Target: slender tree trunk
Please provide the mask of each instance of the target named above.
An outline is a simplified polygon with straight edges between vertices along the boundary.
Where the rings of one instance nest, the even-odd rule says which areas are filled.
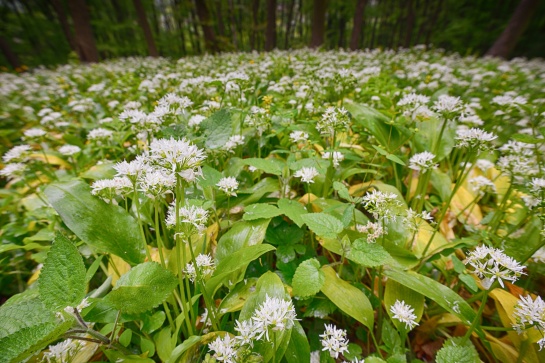
[[[425,44],[427,48],[430,44],[430,40],[437,20],[441,12],[443,4],[443,0],[439,0],[437,3],[435,10],[432,15],[431,17],[431,21],[429,23],[426,35]]]
[[[403,45],[406,48],[410,47],[411,45],[413,31],[415,20],[415,16],[413,4],[413,0],[408,0],[408,11],[406,24],[406,28],[405,39]]]
[[[69,9],[73,20],[75,33],[75,41],[79,50],[78,54],[81,54],[80,60],[83,62],[99,62],[99,56],[90,21],[90,15],[85,0],[70,0],[68,3]]]
[[[339,13],[338,22],[338,31],[339,31],[337,47],[340,48],[345,48],[346,28],[346,18],[344,6],[340,9]]]
[[[239,43],[237,35],[237,32],[235,24],[236,20],[235,19],[235,9],[233,0],[229,0],[229,20],[231,24],[230,23],[232,37],[232,41],[235,48],[235,49],[239,50]],[[242,38],[242,34],[241,32],[241,36]]]
[[[291,33],[293,19],[295,4],[295,0],[290,0],[288,10],[286,22],[286,30],[284,42],[284,48],[287,49],[289,48],[289,41]]]
[[[256,46],[257,40],[256,35],[258,26],[259,8],[259,0],[253,0],[252,3],[252,26],[250,36],[250,48],[253,50],[257,50]]]
[[[195,14],[195,10],[192,6],[190,13],[190,23],[193,27],[193,32],[190,32],[190,36],[194,52],[196,51],[197,54],[200,54],[201,52],[200,38],[197,23],[197,15]]]
[[[350,49],[355,50],[359,48],[360,38],[362,33],[363,27],[364,13],[366,4],[366,0],[357,0],[357,2],[353,20],[353,26],[350,43]]]
[[[205,46],[206,50],[212,53],[217,53],[218,49],[216,38],[212,24],[210,13],[205,0],[195,0],[196,10],[204,36]]]
[[[416,38],[416,44],[420,44],[420,40],[422,35],[423,35],[425,27],[426,22],[427,24],[426,16],[428,11],[429,5],[429,0],[425,0],[423,10],[422,20],[420,24],[418,32]]]
[[[136,12],[139,24],[142,29],[147,46],[150,57],[158,57],[159,55],[155,43],[148,21],[146,15],[146,13],[141,0],[133,0],[133,2]]]
[[[12,50],[9,44],[4,37],[0,36],[0,48],[5,57],[13,69],[21,69],[21,63],[18,57]]]
[[[498,57],[507,58],[515,47],[520,37],[526,29],[538,6],[539,0],[521,0],[503,32],[487,52],[486,55]]]
[[[310,46],[311,48],[315,48],[319,47],[324,44],[325,36],[325,24],[326,16],[327,0],[314,0],[314,4],[312,16],[312,32]]]
[[[273,50],[276,46],[276,9],[277,7],[276,0],[267,0],[266,6],[267,12],[266,17],[267,15],[267,20],[265,36],[265,51],[269,51]]]
[[[374,48],[375,43],[376,31],[377,26],[378,22],[378,15],[375,15],[374,19],[373,20],[372,35],[370,41],[370,48]]]

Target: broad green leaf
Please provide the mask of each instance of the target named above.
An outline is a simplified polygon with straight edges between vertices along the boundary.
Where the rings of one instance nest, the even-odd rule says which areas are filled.
[[[266,173],[276,175],[282,175],[282,170],[285,164],[285,163],[277,159],[272,158],[268,159],[253,158],[244,159],[244,164],[247,165],[252,166]]]
[[[226,109],[221,109],[205,120],[201,123],[201,127],[205,130],[205,146],[210,149],[217,149],[223,147],[231,135],[232,131],[232,122],[230,112]]]
[[[102,179],[108,179],[112,178],[116,175],[116,171],[113,167],[115,163],[102,163],[104,164],[95,165],[90,168],[86,171],[80,174],[81,177],[85,179],[97,180]]]
[[[166,317],[165,312],[161,311],[158,311],[152,315],[145,315],[143,320],[142,331],[143,332],[147,334],[151,334],[162,326],[164,322]]]
[[[431,175],[430,180],[433,187],[441,198],[442,201],[447,201],[452,193],[452,182],[449,176],[443,172],[437,169],[431,169]]]
[[[221,301],[220,306],[218,310],[218,314],[223,314],[237,311],[241,310],[243,306],[247,300],[249,296],[255,289],[257,282],[258,278],[248,278],[250,279],[245,279],[237,284]]]
[[[252,204],[244,208],[244,212],[243,219],[248,221],[267,218],[268,219],[278,216],[282,213],[276,206],[268,204],[262,203]]]
[[[300,227],[302,227],[304,223],[302,216],[309,213],[302,204],[294,200],[286,199],[280,199],[277,204],[282,213],[292,220],[296,224]]]
[[[84,262],[76,246],[61,234],[57,234],[54,240],[38,279],[38,284],[40,293],[40,297],[47,308],[53,311],[59,311],[68,306],[74,307],[81,303],[85,296],[86,284],[86,272]]]
[[[530,135],[524,134],[513,134],[515,135],[511,135],[511,138],[516,141],[519,141],[524,143],[531,144],[543,143],[545,142],[545,138],[537,138]]]
[[[188,338],[183,342],[179,345],[174,348],[169,358],[166,362],[167,363],[173,363],[177,362],[178,358],[182,356],[182,354],[192,347],[201,342],[201,336],[191,336]]]
[[[247,205],[251,204],[260,200],[266,194],[278,191],[280,189],[279,182],[276,178],[272,178],[268,177],[263,179],[256,184],[249,188],[245,189],[238,190],[237,193],[242,196],[244,194],[251,194],[242,200],[240,204]]]
[[[347,188],[344,184],[337,181],[336,180],[333,184],[334,189],[336,190],[340,198],[350,201],[352,200],[352,198],[349,193]]]
[[[404,166],[406,165],[404,161],[399,158],[399,157],[393,154],[389,154],[385,157],[388,159],[396,163]]]
[[[284,285],[280,279],[275,273],[268,271],[261,276],[258,281],[254,293],[250,295],[243,308],[240,314],[239,320],[244,321],[250,319],[262,303],[265,302],[267,295],[271,298],[277,298],[286,300],[290,300],[289,296],[286,292]]]
[[[361,238],[354,241],[349,251],[346,255],[347,258],[357,263],[367,267],[374,267],[381,266],[386,264],[390,264],[394,261],[390,255],[381,245],[374,243],[367,243],[365,239]]]
[[[140,356],[136,355],[126,355],[121,352],[117,350],[104,350],[104,353],[107,357],[110,362],[136,363],[154,363],[154,360],[150,358],[144,358]]]
[[[202,167],[202,171],[203,175],[202,177],[198,179],[198,184],[202,187],[204,188],[209,187],[213,187],[221,180],[222,176],[221,172],[220,172],[213,168],[207,165],[206,165]]]
[[[441,349],[437,352],[436,359],[436,363],[450,363],[454,362],[459,363],[480,363],[481,361],[478,353],[476,349],[473,344],[469,340],[462,345],[462,337],[456,337],[458,338],[453,338],[446,341]]]
[[[436,155],[435,161],[441,161],[450,154],[454,146],[455,142],[454,138],[456,134],[456,124],[436,117],[432,117],[423,122],[417,122],[418,131],[414,136],[413,141],[416,151],[419,152],[430,151]],[[441,130],[445,121],[443,133],[441,135]]]
[[[405,324],[396,319],[391,318],[393,315],[390,310],[390,307],[394,305],[397,300],[403,301],[414,309],[414,313],[417,317],[415,322],[419,322],[422,316],[424,308],[424,296],[417,292],[389,278],[386,283],[384,295],[384,300],[385,308],[397,330],[400,331],[405,328]]]
[[[168,360],[174,348],[174,343],[172,342],[170,329],[169,327],[165,327],[153,336],[156,348],[157,354],[159,356],[160,360],[164,362]],[[183,316],[183,314],[180,315]]]
[[[102,252],[115,254],[133,265],[143,262],[145,258],[145,246],[141,237],[137,221],[121,207],[106,203],[91,195],[89,186],[81,180],[70,180],[72,181],[52,183],[45,190],[45,194],[52,205],[65,223],[81,240]]]
[[[301,216],[302,219],[312,232],[321,237],[328,238],[336,238],[338,234],[342,232],[343,228],[342,222],[338,219],[328,214],[324,213],[309,213]]]
[[[293,291],[293,295],[303,298],[312,296],[319,292],[325,282],[325,274],[320,268],[320,264],[317,259],[313,258],[302,262],[298,266],[292,281]]]
[[[157,306],[170,296],[171,293],[178,283],[176,277],[170,272],[157,263],[153,262],[147,262],[136,266],[127,273],[120,277],[114,288],[105,298],[105,300],[119,310],[131,314],[135,314],[147,311]]]
[[[226,257],[245,247],[260,244],[263,242],[270,219],[259,219],[252,221],[240,221],[234,224],[232,228],[220,238],[215,255],[217,261],[220,262]]]
[[[310,363],[310,348],[308,340],[306,335],[300,323],[296,321],[291,333],[291,337],[287,348],[285,354],[285,358],[288,363]]]
[[[243,274],[250,262],[256,259],[265,253],[274,250],[274,246],[267,244],[258,244],[260,245],[247,246],[223,258],[218,264],[211,278],[206,283],[205,288],[209,296],[213,296],[218,287],[234,273],[239,272]],[[232,283],[236,283],[238,281],[231,281]]]
[[[302,241],[305,231],[294,224],[281,220],[283,221],[274,227],[270,226],[267,230],[265,240],[270,243],[274,245],[294,245]]]
[[[384,270],[384,275],[397,282],[429,298],[454,315],[461,319],[464,324],[471,324],[475,318],[476,314],[469,304],[461,297],[448,287],[432,279],[412,271],[404,271],[397,269]]]
[[[334,269],[329,266],[324,266],[321,268],[325,275],[325,282],[321,290],[339,309],[349,316],[355,319],[370,329],[373,329],[374,321],[374,312],[371,304],[369,300],[363,292],[349,283],[339,278]]]

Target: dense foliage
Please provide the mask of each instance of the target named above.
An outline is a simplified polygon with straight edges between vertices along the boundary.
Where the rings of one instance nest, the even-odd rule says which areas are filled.
[[[80,362],[85,361],[144,362],[335,362],[540,362],[544,361],[545,304],[541,298],[545,259],[543,216],[545,185],[543,166],[545,63],[538,61],[467,58],[417,48],[397,53],[389,51],[349,52],[282,51],[185,58],[175,62],[162,59],[127,58],[86,66],[69,65],[20,75],[2,74],[0,80],[3,161],[1,198],[0,290],[6,300],[0,308],[0,361]]]

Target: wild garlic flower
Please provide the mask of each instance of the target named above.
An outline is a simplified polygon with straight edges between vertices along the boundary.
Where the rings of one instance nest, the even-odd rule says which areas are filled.
[[[237,196],[236,192],[237,188],[238,190],[239,184],[235,177],[225,177],[221,179],[220,180],[216,185],[219,189],[225,193],[230,196]]]
[[[483,176],[476,176],[476,177],[469,179],[468,182],[471,187],[472,191],[476,193],[481,197],[485,195],[487,193],[496,193],[496,187],[494,183],[489,179]]]
[[[313,167],[303,167],[299,170],[298,170],[294,173],[294,177],[301,178],[301,181],[305,183],[314,183],[314,178],[319,175],[319,173],[317,169]]]
[[[187,263],[183,272],[187,275],[191,282],[195,282],[198,276],[196,269],[197,266],[200,276],[203,281],[207,280],[215,271],[215,263],[211,256],[207,254],[200,254],[195,258],[195,262]]]
[[[476,148],[480,150],[487,150],[491,148],[490,143],[498,137],[492,133],[490,133],[478,128],[460,128],[457,132],[457,136],[454,138],[457,140],[456,147],[465,147]]]
[[[322,347],[323,347],[322,351],[328,351],[331,357],[337,359],[341,353],[342,354],[348,351],[348,343],[347,334],[346,330],[340,329],[331,324],[326,324],[324,333],[320,335]]]
[[[124,177],[115,177],[112,179],[108,179],[96,180],[91,186],[91,194],[99,197],[108,203],[112,203],[116,196],[125,196],[133,192],[133,184],[128,178]]]
[[[195,145],[185,139],[177,140],[172,138],[166,139],[153,140],[150,146],[149,159],[151,163],[158,165],[172,171],[173,173],[177,173],[180,177],[189,182],[193,182],[197,176],[202,176],[201,165],[206,157],[204,150],[200,149]]]
[[[392,318],[396,319],[405,324],[407,329],[412,330],[415,326],[420,325],[416,321],[417,317],[414,313],[414,309],[409,305],[405,303],[405,301],[396,300],[396,302],[390,307],[390,311],[392,315]]]
[[[141,175],[138,181],[139,186],[138,190],[142,191],[145,195],[152,199],[156,199],[164,197],[168,194],[173,194],[172,190],[176,187],[176,178],[173,174],[160,170],[153,170],[155,171],[150,171]]]
[[[78,352],[84,347],[85,343],[79,340],[73,339],[67,339],[54,345],[50,345],[47,351],[43,353],[43,356],[48,363],[60,363],[71,362]]]
[[[410,208],[406,211],[406,215],[403,218],[403,223],[406,227],[411,233],[416,233],[421,227],[421,221],[423,220],[432,224],[433,218],[429,212],[425,211],[418,213]]]
[[[17,177],[21,177],[23,175],[26,168],[26,164],[22,163],[9,163],[11,164],[6,164],[3,169],[0,170],[0,176],[6,177],[9,180],[13,179]]]
[[[324,152],[322,155],[322,159],[331,160],[332,160],[333,165],[334,167],[338,167],[340,164],[340,162],[344,160],[344,154],[340,152],[336,151],[332,152]]]
[[[110,130],[102,128],[97,128],[90,131],[87,136],[87,139],[98,143],[102,143],[108,141],[112,139],[114,134],[112,130]]]
[[[323,114],[321,119],[317,121],[316,125],[316,129],[323,135],[333,135],[335,131],[346,131],[350,124],[350,118],[349,114],[347,110],[343,108],[332,107],[328,107]]]
[[[206,223],[208,220],[208,212],[201,207],[191,205],[187,207],[180,207],[178,214],[183,231],[181,233],[187,237],[189,237],[194,234],[201,234],[206,228]],[[172,228],[176,227],[176,214],[175,209],[176,201],[173,201],[169,208],[166,220],[167,227]]]
[[[308,139],[309,138],[309,134],[303,131],[294,131],[290,133],[290,138],[291,142],[296,143],[305,143]]]
[[[208,348],[212,351],[214,351],[213,357],[218,361],[226,363],[236,363],[238,356],[238,344],[236,340],[232,338],[229,334],[225,334],[224,338],[218,337],[212,342],[208,344]]]
[[[501,250],[485,246],[479,246],[469,253],[467,258],[464,260],[464,264],[469,265],[473,268],[473,273],[481,279],[481,282],[484,288],[488,290],[496,279],[503,288],[504,286],[504,280],[514,283],[523,274],[524,266],[520,265],[516,260],[504,254]]]
[[[207,117],[198,114],[190,117],[190,118],[188,121],[188,126],[194,128],[200,125],[206,118]]]
[[[496,96],[492,99],[491,103],[493,103],[497,104],[501,106],[512,106],[516,105],[525,104],[527,103],[527,99],[521,96],[517,96],[513,97],[514,96],[507,94]]]
[[[357,224],[356,227],[357,231],[361,233],[366,233],[367,235],[367,242],[370,243],[375,243],[377,239],[387,233],[387,232],[379,222],[373,222],[369,221],[366,225]]]
[[[541,196],[544,191],[545,193],[545,179],[541,178],[532,178],[532,180],[530,183],[530,190],[534,195]]]
[[[375,189],[371,192],[368,192],[362,199],[362,204],[372,214],[375,219],[379,220],[390,221],[390,220],[395,221],[397,217],[401,214],[401,209],[402,205],[395,193],[391,193],[383,192]]]
[[[436,168],[437,164],[432,160],[435,158],[435,154],[426,151],[419,153],[415,154],[410,158],[409,163],[409,168],[413,170],[420,171],[425,171]]]
[[[31,146],[27,145],[19,145],[14,147],[9,150],[3,155],[3,159],[4,163],[16,162],[20,162],[28,160],[28,156],[29,157],[32,150]]]
[[[542,247],[536,251],[532,257],[533,260],[538,263],[545,263],[545,247]]]
[[[65,156],[72,156],[80,152],[81,152],[81,148],[77,146],[73,145],[63,145],[58,149],[59,153]]]
[[[279,298],[272,298],[266,295],[266,299],[253,314],[252,319],[257,334],[257,339],[262,339],[265,335],[266,341],[270,341],[269,331],[283,331],[292,328],[295,320],[297,320],[294,306],[291,300],[287,301]]]
[[[236,148],[239,146],[244,144],[244,136],[238,135],[232,135],[228,140],[223,147],[223,149],[231,153],[234,153]]]
[[[250,318],[250,320],[243,321],[241,322],[237,320],[236,323],[235,330],[239,334],[235,338],[239,343],[241,345],[248,345],[253,346],[253,341],[257,339],[258,331],[255,327],[253,322]]]
[[[432,107],[435,111],[445,114],[450,114],[461,111],[463,107],[463,104],[459,97],[455,97],[447,95],[440,95],[434,103]]]
[[[113,166],[117,173],[116,176],[123,176],[128,178],[131,182],[136,183],[137,179],[144,175],[146,173],[151,170],[150,166],[147,164],[146,160],[142,156],[138,156],[133,160],[129,162],[125,160],[121,162],[117,163]]]
[[[513,313],[516,323],[513,324],[513,328],[520,334],[525,330],[532,327],[540,332],[543,337],[537,342],[540,347],[540,351],[545,345],[545,303],[539,295],[534,299],[529,295],[525,297],[520,296],[520,299],[515,308]]]
[[[420,106],[425,105],[429,103],[430,99],[428,96],[412,93],[411,93],[404,96],[398,101],[397,106],[412,106],[416,108]]]
[[[47,133],[46,131],[40,128],[31,128],[29,129],[24,131],[24,138],[27,139],[38,139],[44,137]]]
[[[249,112],[245,118],[244,122],[247,126],[254,127],[256,130],[258,135],[261,136],[265,130],[269,128],[271,120],[270,115],[266,109],[256,106],[252,106]]]

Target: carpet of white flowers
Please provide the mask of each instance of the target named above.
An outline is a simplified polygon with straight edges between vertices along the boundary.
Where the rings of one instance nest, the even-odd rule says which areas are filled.
[[[90,65],[67,65],[20,74],[0,74],[0,136],[2,140],[0,262],[2,293],[12,297],[0,306],[0,362],[187,362],[440,362],[545,362],[545,270],[545,162],[545,62],[539,60],[470,58],[418,48],[408,50],[351,52],[282,51],[169,59],[127,58]]]

